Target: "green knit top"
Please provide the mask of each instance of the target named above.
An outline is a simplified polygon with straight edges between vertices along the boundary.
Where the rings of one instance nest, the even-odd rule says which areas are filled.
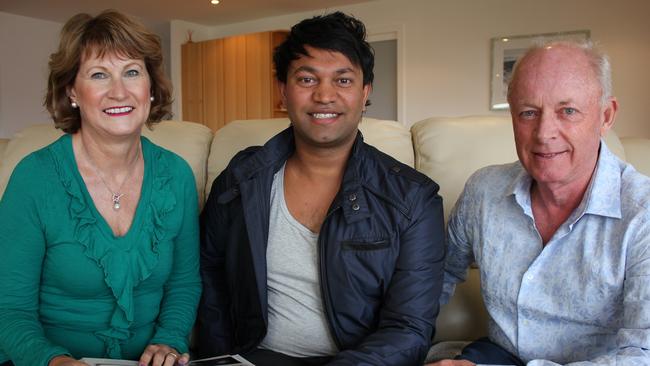
[[[185,160],[141,137],[145,169],[140,198],[132,224],[126,235],[117,238],[97,210],[79,173],[73,153],[71,135],[64,135],[52,144],[27,156],[15,168],[0,204],[0,364],[10,358],[16,366],[46,366],[53,356],[65,354],[75,357],[100,357],[137,360],[146,346],[152,343],[166,344],[182,352],[188,351],[188,337],[192,327],[201,290],[198,268],[198,201],[193,174]]]

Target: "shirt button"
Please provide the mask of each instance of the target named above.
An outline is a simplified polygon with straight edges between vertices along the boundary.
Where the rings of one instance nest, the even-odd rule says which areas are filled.
[[[354,203],[351,208],[353,209],[351,210],[357,211],[361,208],[360,207],[358,204]]]
[[[390,169],[394,172],[397,173],[401,171],[401,168],[398,166],[394,166]]]
[[[350,194],[348,197],[349,201],[355,201],[357,198],[356,194],[354,193]]]
[[[534,279],[534,275],[530,274],[529,274],[525,277],[529,280],[533,280]]]

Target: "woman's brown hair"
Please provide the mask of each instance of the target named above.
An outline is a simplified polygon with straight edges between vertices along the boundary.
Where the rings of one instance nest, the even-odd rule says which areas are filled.
[[[58,50],[50,56],[48,86],[44,105],[51,114],[56,127],[68,133],[76,133],[81,126],[81,117],[78,109],[72,108],[68,93],[70,87],[74,84],[82,58],[91,56],[95,51],[100,58],[109,53],[127,58],[144,60],[151,82],[151,94],[154,98],[147,121],[148,127],[171,115],[171,84],[164,72],[160,38],[133,19],[115,10],[106,10],[95,17],[82,13],[71,17],[62,28]]]

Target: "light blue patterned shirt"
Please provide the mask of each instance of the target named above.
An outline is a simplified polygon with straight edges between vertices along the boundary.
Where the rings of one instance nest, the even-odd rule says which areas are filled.
[[[595,174],[581,203],[544,246],[534,223],[530,194],[531,178],[519,163],[483,168],[471,176],[452,213],[448,227],[449,241],[446,262],[444,289],[441,302],[446,303],[454,290],[455,284],[465,279],[468,266],[475,260],[480,269],[482,294],[489,316],[489,338],[533,366],[565,364],[578,365],[604,364],[609,365],[650,365],[650,235],[650,179],[634,170],[632,166],[621,161],[601,141],[601,149]]]

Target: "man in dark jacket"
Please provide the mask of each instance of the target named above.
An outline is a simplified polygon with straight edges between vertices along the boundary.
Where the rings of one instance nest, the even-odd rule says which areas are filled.
[[[442,199],[437,194],[438,186],[428,178],[364,143],[358,127],[372,87],[374,55],[365,38],[365,26],[356,19],[339,12],[304,20],[292,28],[287,40],[276,49],[274,59],[281,94],[292,125],[260,147],[251,147],[239,153],[215,181],[202,215],[202,247],[201,268],[204,284],[204,292],[199,313],[199,353],[204,356],[239,352],[257,365],[311,365],[316,364],[415,365],[423,361],[432,339],[443,274],[444,242]]]

